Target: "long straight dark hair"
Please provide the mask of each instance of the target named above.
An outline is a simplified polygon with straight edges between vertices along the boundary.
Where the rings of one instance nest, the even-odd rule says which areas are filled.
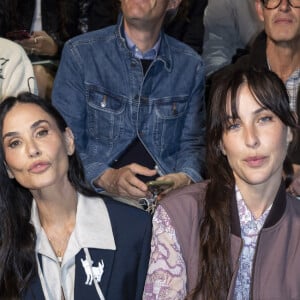
[[[9,179],[5,164],[5,157],[2,138],[1,140],[0,155],[1,160],[0,165],[0,176],[1,180],[0,189],[0,299],[19,299],[28,286],[32,278],[37,274],[35,256],[35,246],[36,236],[34,228],[30,222],[31,212],[32,196],[29,190],[23,187],[14,179]],[[59,113],[49,102],[29,93],[24,93],[16,97],[10,97],[4,100],[0,105],[0,132],[2,137],[3,126],[3,122],[6,115],[17,103],[30,103],[38,106],[53,118],[61,132],[65,131],[67,124]],[[88,196],[94,196],[98,195],[92,190],[91,190],[85,180],[83,168],[76,151],[69,158],[69,164],[68,177],[70,182],[78,192]]]
[[[243,70],[229,67],[226,71],[221,72],[219,76],[215,78],[212,87],[212,95],[210,101],[210,107],[208,119],[207,134],[207,152],[206,159],[208,174],[210,181],[208,185],[204,206],[204,217],[200,224],[199,279],[197,287],[188,298],[195,299],[200,295],[206,300],[226,299],[232,277],[230,244],[231,222],[231,204],[234,197],[234,190],[235,182],[232,170],[226,158],[222,153],[220,149],[220,143],[228,121],[226,105],[230,102],[233,119],[238,118],[237,107],[237,94],[242,84],[247,84],[254,97],[261,106],[267,108],[277,115],[284,124],[292,129],[296,128],[296,121],[294,115],[290,110],[289,103],[289,98],[283,83],[275,73],[267,70],[259,71],[253,69]]]

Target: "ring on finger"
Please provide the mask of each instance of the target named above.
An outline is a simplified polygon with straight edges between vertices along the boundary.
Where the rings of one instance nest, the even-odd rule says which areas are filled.
[[[38,42],[38,40],[35,36],[34,41],[34,43],[37,44]]]

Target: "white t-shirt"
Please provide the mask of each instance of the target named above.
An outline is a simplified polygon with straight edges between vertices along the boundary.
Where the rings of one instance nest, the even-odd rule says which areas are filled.
[[[21,92],[28,91],[35,94],[38,94],[36,81],[34,77],[33,69],[31,63],[26,54],[23,48],[17,44],[9,40],[0,37],[0,102],[5,98],[9,96],[17,96]]]

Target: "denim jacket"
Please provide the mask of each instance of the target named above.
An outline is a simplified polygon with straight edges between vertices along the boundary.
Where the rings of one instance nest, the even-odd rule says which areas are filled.
[[[195,182],[202,180],[205,147],[204,140],[205,128],[204,69],[201,57],[188,46],[162,33],[160,49],[157,56],[152,62],[144,76],[141,61],[134,57],[127,45],[122,33],[122,17],[117,25],[80,35],[68,41],[64,47],[61,61],[54,85],[53,98],[53,103],[62,114],[73,131],[77,148],[83,161],[87,179],[91,183],[108,168],[110,164],[120,156],[134,139],[138,136],[146,149],[153,158],[161,174],[184,172]]]

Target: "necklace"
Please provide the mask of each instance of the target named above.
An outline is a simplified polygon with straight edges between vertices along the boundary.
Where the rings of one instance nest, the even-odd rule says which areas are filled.
[[[58,225],[56,224],[50,224],[50,226],[46,224],[43,224],[43,229],[46,235],[50,245],[54,253],[57,258],[58,263],[61,265],[64,255],[66,249],[71,235],[74,229],[75,225],[75,214],[73,217],[73,215],[63,224]]]
[[[59,241],[56,237],[55,239],[52,237],[48,237],[49,242],[55,254],[60,265],[62,265],[61,264],[63,260],[64,253],[69,240],[69,235],[68,235],[63,239],[59,239]]]

